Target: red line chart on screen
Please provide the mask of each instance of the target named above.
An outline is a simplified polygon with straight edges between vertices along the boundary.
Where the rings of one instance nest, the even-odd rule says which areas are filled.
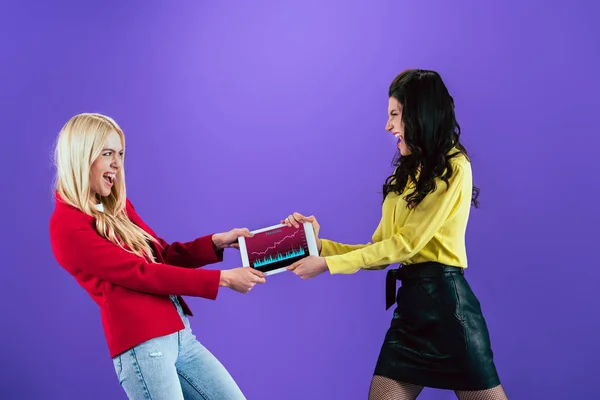
[[[307,242],[304,230],[302,226],[298,229],[291,227],[284,226],[279,228],[254,234],[253,238],[245,238],[250,265],[256,268],[267,267],[272,264],[292,263],[301,258],[309,254]]]

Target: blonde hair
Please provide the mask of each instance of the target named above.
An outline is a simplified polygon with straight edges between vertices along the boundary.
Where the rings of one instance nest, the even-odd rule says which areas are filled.
[[[156,262],[149,242],[157,243],[156,239],[133,223],[126,214],[126,192],[124,166],[119,169],[116,180],[109,196],[105,197],[95,196],[90,187],[90,173],[92,164],[99,157],[108,138],[112,131],[116,131],[120,137],[123,149],[125,146],[125,138],[122,130],[114,120],[107,116],[94,113],[83,113],[74,116],[66,123],[59,133],[55,148],[54,159],[56,170],[55,189],[64,202],[95,218],[97,232],[103,237],[118,245],[125,250],[142,257],[146,257],[152,262]],[[104,211],[100,211],[95,207],[98,202],[102,203]],[[129,246],[127,250],[123,245]]]

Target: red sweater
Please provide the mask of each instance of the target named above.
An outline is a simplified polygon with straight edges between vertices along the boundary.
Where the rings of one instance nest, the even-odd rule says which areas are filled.
[[[95,219],[68,205],[57,195],[55,210],[50,221],[50,236],[53,253],[57,261],[88,293],[99,307],[104,331],[111,358],[149,339],[173,333],[185,327],[168,295],[184,295],[216,299],[219,290],[220,270],[195,269],[223,260],[223,249],[215,252],[211,234],[186,243],[176,242],[169,244],[155,234],[136,213],[128,199],[126,211],[131,221],[159,240],[161,249],[154,247],[157,263],[153,263],[126,251],[110,241],[100,236],[95,229]],[[179,299],[186,314],[193,315],[183,299]]]

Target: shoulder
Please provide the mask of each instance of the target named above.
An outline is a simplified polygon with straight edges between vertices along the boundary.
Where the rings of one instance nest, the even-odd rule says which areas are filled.
[[[79,209],[65,202],[58,197],[55,200],[55,207],[50,219],[50,227],[51,233],[63,232],[72,228],[79,228],[87,225],[91,226],[95,218],[86,214]]]
[[[129,197],[127,197],[125,201],[126,203],[126,207],[127,209],[131,209],[135,210],[135,209]]]
[[[141,218],[138,214],[131,200],[130,200],[128,196],[125,201],[125,214],[128,219],[132,221],[136,222]]]
[[[59,196],[55,196],[55,207],[50,218],[50,228],[51,234],[65,233],[73,229],[80,229],[88,227],[95,230],[94,225],[95,218],[92,216],[85,213],[79,209],[65,202],[59,197]],[[131,201],[127,197],[126,202],[126,211],[128,215],[136,214],[135,209]]]
[[[135,213],[135,208],[132,203],[128,196],[125,201],[125,208],[127,215],[132,215],[130,214]]]
[[[449,162],[452,168],[453,176],[462,177],[470,176],[472,172],[471,169],[471,164],[469,160],[465,154],[461,153],[454,153],[449,160]]]
[[[444,179],[448,170],[446,169],[443,175],[436,178],[439,183],[443,182],[442,187],[449,188],[453,188],[456,190],[468,190],[472,183],[472,174],[470,161],[465,154],[456,151],[449,154],[448,163],[451,169],[451,175],[447,179]]]
[[[73,247],[73,243],[78,239],[81,234],[95,232],[95,218],[68,204],[57,198],[56,200],[55,207],[50,219],[49,228],[50,244],[55,257],[59,263],[71,255],[78,250]]]

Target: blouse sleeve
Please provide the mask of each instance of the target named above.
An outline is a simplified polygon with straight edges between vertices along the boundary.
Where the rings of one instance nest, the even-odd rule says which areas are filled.
[[[456,165],[448,186],[440,180],[435,191],[429,193],[411,213],[403,226],[398,229],[394,235],[384,240],[340,254],[325,257],[329,269],[331,274],[352,274],[361,269],[381,269],[390,264],[399,263],[414,256],[429,242],[446,221],[448,217],[456,206],[466,183],[464,168],[460,165]]]

